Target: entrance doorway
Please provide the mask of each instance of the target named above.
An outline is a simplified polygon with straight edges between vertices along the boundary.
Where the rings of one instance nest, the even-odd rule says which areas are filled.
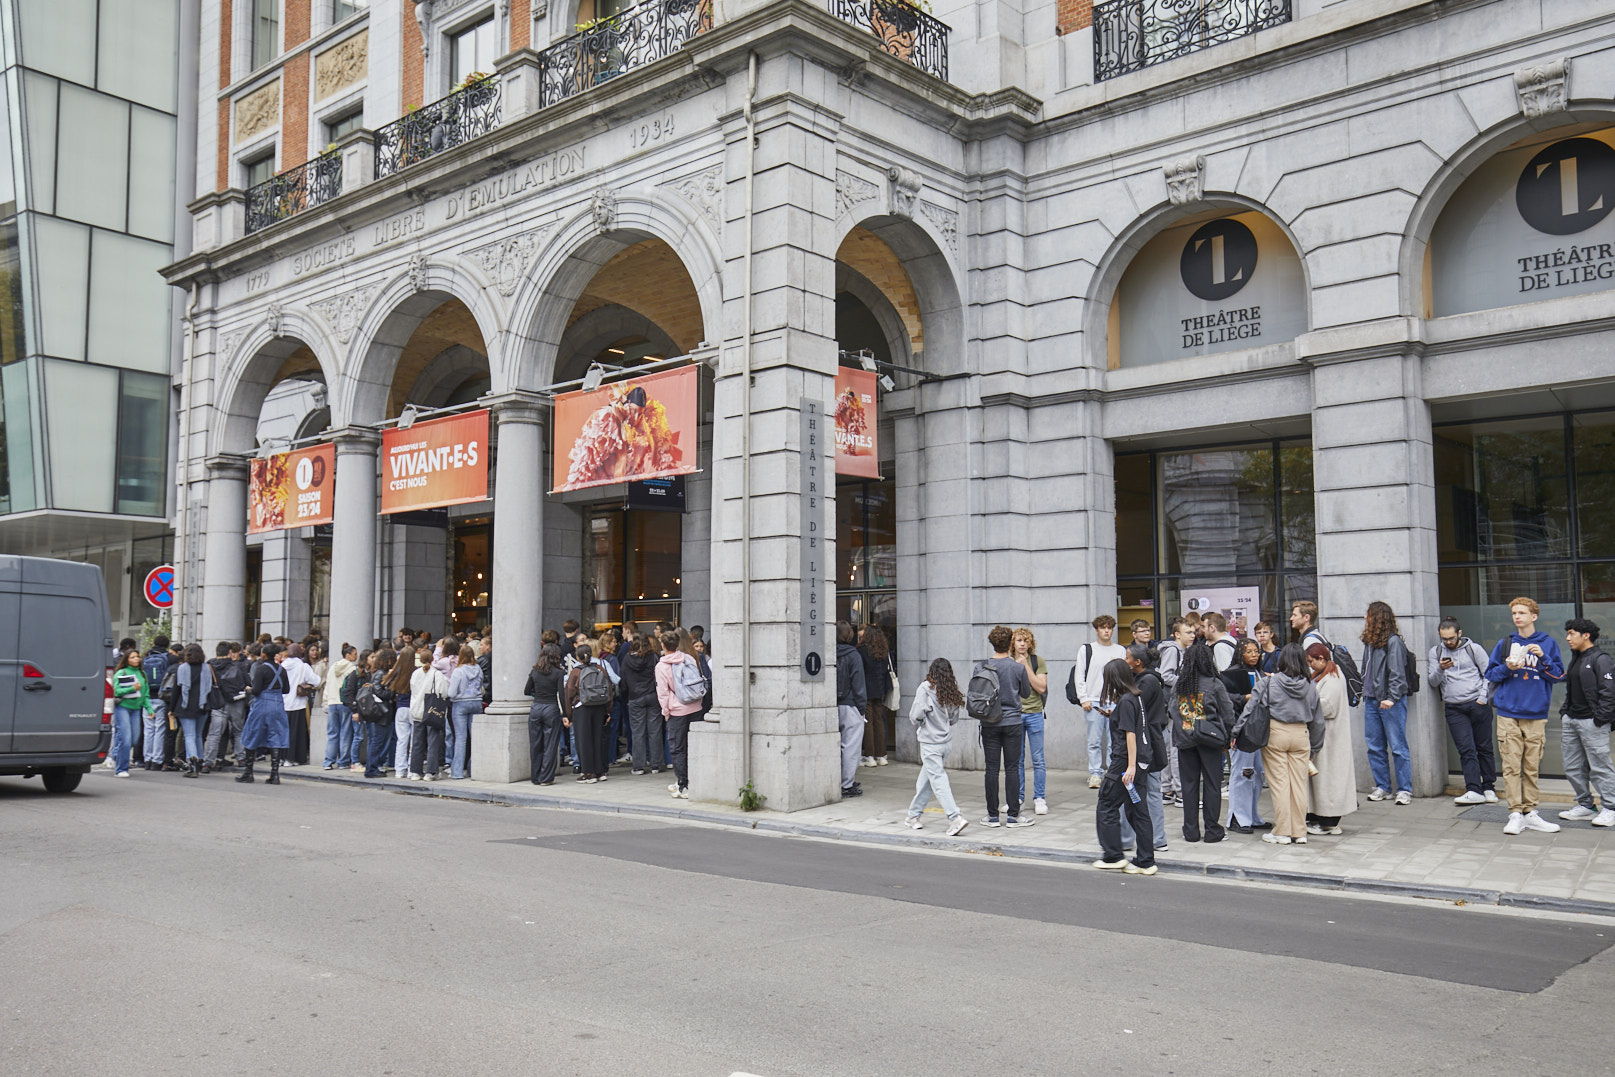
[[[638,622],[679,621],[682,586],[682,514],[609,505],[589,509],[586,520],[585,565],[586,611],[597,629],[631,620]]]
[[[452,527],[453,566],[452,573],[451,620],[455,631],[481,629],[492,624],[492,516],[478,516],[455,521]]]

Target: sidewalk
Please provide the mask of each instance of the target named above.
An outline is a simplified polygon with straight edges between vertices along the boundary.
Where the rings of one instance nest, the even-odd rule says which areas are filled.
[[[1615,829],[1594,829],[1586,823],[1563,823],[1559,834],[1502,835],[1507,808],[1488,804],[1461,810],[1443,797],[1418,799],[1408,806],[1363,801],[1357,813],[1343,819],[1341,837],[1312,837],[1306,846],[1278,846],[1232,832],[1218,844],[1185,843],[1181,838],[1181,809],[1167,808],[1169,848],[1157,857],[1163,873],[1188,873],[1483,904],[1499,904],[1615,917]],[[945,818],[933,802],[918,833],[903,825],[919,768],[897,762],[888,767],[859,769],[865,796],[787,815],[770,812],[744,813],[733,803],[672,800],[666,788],[670,773],[635,777],[619,767],[608,782],[585,786],[562,776],[553,787],[447,780],[433,782],[362,778],[359,774],[308,767],[286,768],[282,777],[381,788],[394,792],[527,806],[618,812],[732,825],[787,834],[895,845],[941,848],[1082,864],[1099,855],[1094,826],[1095,791],[1088,789],[1085,773],[1048,772],[1048,814],[1031,827],[1014,830],[985,828],[977,822],[984,814],[982,774],[953,770],[949,776],[970,826],[955,840],[944,836]],[[1543,804],[1543,815],[1555,821],[1563,804]],[[1264,818],[1271,818],[1263,793]]]

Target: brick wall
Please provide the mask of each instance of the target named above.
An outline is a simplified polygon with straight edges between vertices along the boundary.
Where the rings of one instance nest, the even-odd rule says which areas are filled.
[[[232,75],[233,20],[232,15],[232,0],[220,0],[219,24],[220,28],[219,77],[219,88],[223,89],[230,84]],[[219,191],[229,187],[229,154],[231,126],[230,121],[230,105],[228,101],[221,101],[218,106],[218,123],[216,185]]]
[[[1089,27],[1092,23],[1093,0],[1058,0],[1057,13],[1057,33],[1062,35]]]
[[[277,171],[283,171],[305,162],[309,155],[309,106],[310,54],[304,52],[286,62],[282,70],[282,109],[280,155]]]
[[[405,109],[424,103],[423,88],[424,77],[420,27],[413,14],[413,5],[406,5],[400,38],[401,46],[401,104]]]
[[[531,47],[531,17],[530,0],[513,0],[510,7],[510,46],[512,50]]]

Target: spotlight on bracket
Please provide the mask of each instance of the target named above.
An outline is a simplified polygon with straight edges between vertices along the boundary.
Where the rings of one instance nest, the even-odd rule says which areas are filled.
[[[415,404],[406,404],[399,417],[397,424],[397,429],[402,430],[407,430],[413,425],[417,418],[420,410]]]
[[[863,369],[870,372],[874,372],[877,368],[876,361],[872,352],[868,349],[862,349],[856,355]]]
[[[593,391],[599,388],[606,372],[599,363],[592,363],[586,372],[582,380],[582,391]]]
[[[884,373],[879,376],[878,381],[879,385],[884,391],[889,393],[895,391],[896,386],[894,381],[889,374]]]

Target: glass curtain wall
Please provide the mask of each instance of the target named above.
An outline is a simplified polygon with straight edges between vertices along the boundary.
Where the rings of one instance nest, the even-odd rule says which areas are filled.
[[[1542,607],[1538,628],[1555,636],[1564,652],[1563,622],[1584,615],[1615,637],[1615,411],[1601,411],[1436,425],[1433,429],[1441,612],[1459,618],[1466,633],[1488,650],[1512,630],[1507,603],[1519,595],[1533,598]],[[1558,712],[1565,688],[1556,686],[1542,768],[1544,774],[1562,775]]]
[[[1116,616],[1123,628],[1121,640],[1131,639],[1126,627],[1133,619],[1151,620],[1160,639],[1172,618],[1181,615],[1189,601],[1219,609],[1233,608],[1240,597],[1255,592],[1251,609],[1274,626],[1282,638],[1288,635],[1287,611],[1291,602],[1316,598],[1316,570],[1311,447],[1304,441],[1272,441],[1161,452],[1118,453],[1115,459],[1118,599]],[[1245,624],[1233,623],[1235,635],[1247,633],[1255,624],[1248,615]]]

